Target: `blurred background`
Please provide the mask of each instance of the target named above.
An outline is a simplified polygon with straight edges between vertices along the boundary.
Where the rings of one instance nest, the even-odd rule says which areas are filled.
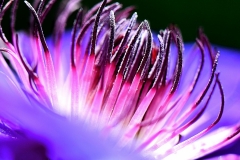
[[[226,0],[194,0],[196,1],[190,0],[118,0],[124,7],[131,6],[129,5],[135,6],[139,16],[138,21],[142,20],[147,19],[150,23],[152,30],[157,32],[161,29],[166,28],[170,23],[174,23],[181,29],[183,37],[185,42],[190,41],[194,41],[196,36],[197,36],[198,28],[202,27],[212,43],[228,47],[236,48],[240,49],[240,39],[239,41],[240,33],[240,0],[232,0],[227,2]],[[28,20],[29,13],[28,9],[24,5],[23,0],[20,0],[20,4],[17,16],[17,21],[16,26],[18,30],[22,29],[26,29],[29,24],[29,18]],[[57,6],[60,1],[61,0],[57,0],[58,2],[48,16],[46,20],[43,25],[45,35],[50,35],[53,27],[53,22],[57,15],[55,11],[57,10]],[[9,20],[8,15],[6,15],[2,22],[4,31],[8,37],[9,33]],[[82,3],[84,8],[90,8],[100,0],[83,0]],[[67,27],[69,28],[73,25],[73,20],[76,14],[76,11],[70,18]],[[10,10],[6,13],[10,15]],[[113,0],[113,2],[117,2],[116,0]]]

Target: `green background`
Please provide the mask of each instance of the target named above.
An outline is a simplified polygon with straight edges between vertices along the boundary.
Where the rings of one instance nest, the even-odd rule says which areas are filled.
[[[209,38],[211,42],[220,45],[227,46],[236,48],[240,48],[240,0],[232,0],[228,1],[224,0],[120,0],[119,2],[126,6],[132,5],[136,6],[136,10],[139,15],[139,20],[143,20],[146,19],[150,21],[151,28],[156,31],[160,29],[166,28],[170,23],[175,23],[181,30],[183,35],[184,41],[194,41],[199,27],[202,27]],[[97,1],[93,0],[85,0],[84,3],[88,6],[92,5]]]
[[[184,41],[194,41],[199,27],[202,27],[212,43],[224,46],[235,48],[240,48],[240,20],[239,22],[240,14],[240,0],[222,1],[224,0],[119,0],[118,2],[122,3],[124,7],[130,6],[131,5],[136,6],[136,10],[139,16],[138,21],[146,19],[149,20],[152,29],[156,32],[167,27],[171,23],[176,24],[181,30],[183,35]],[[26,29],[29,24],[29,13],[28,9],[24,5],[23,0],[20,0],[20,4],[17,16],[17,29]],[[48,16],[46,20],[43,25],[45,35],[50,35],[53,26],[53,22],[57,15],[56,14],[57,4],[55,6]],[[4,31],[9,37],[9,18],[7,18],[10,12],[9,10],[2,21]],[[83,0],[83,6],[88,9],[100,0]],[[72,25],[76,12],[70,18],[68,22],[68,29]],[[116,0],[112,1],[116,3]],[[57,0],[58,2],[61,0]]]

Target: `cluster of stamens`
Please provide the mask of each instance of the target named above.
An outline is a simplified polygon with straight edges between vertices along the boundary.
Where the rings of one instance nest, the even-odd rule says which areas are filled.
[[[69,53],[62,52],[64,30],[67,18],[74,10],[77,0],[70,0],[55,22],[54,49],[50,52],[43,34],[42,25],[47,14],[56,0],[51,0],[45,5],[43,0],[37,3],[36,11],[26,0],[25,2],[33,17],[28,38],[31,43],[21,47],[18,33],[14,31],[14,26],[18,1],[10,1],[3,8],[3,1],[1,1],[1,7],[0,20],[13,2],[12,30],[12,44],[8,41],[1,29],[0,35],[6,47],[0,50],[10,61],[13,69],[17,74],[12,77],[18,80],[21,87],[46,107],[72,120],[82,120],[101,128],[104,133],[120,136],[119,144],[123,146],[136,142],[136,148],[141,151],[151,152],[160,157],[169,155],[192,143],[207,133],[214,126],[218,123],[223,113],[224,103],[224,94],[216,70],[219,56],[219,52],[213,50],[207,38],[201,30],[195,44],[193,51],[188,56],[185,63],[184,45],[179,29],[173,25],[153,36],[148,21],[137,23],[137,12],[128,18],[133,9],[132,7],[121,10],[121,4],[117,3],[111,4],[106,0],[98,4],[86,13],[79,8],[73,28]],[[219,87],[221,103],[217,118],[205,129],[181,143],[180,135],[197,121],[203,114],[216,87]],[[198,90],[194,102],[188,103],[190,98],[200,80],[206,58],[211,62],[211,69],[209,79],[202,90]],[[183,76],[182,72],[190,67],[192,59],[191,54],[199,55],[198,66],[192,75]],[[32,64],[28,63],[22,52],[22,47],[29,47]],[[188,81],[187,85],[180,89],[179,88],[184,81]],[[12,72],[11,68],[5,72]],[[5,63],[2,57],[1,63]]]

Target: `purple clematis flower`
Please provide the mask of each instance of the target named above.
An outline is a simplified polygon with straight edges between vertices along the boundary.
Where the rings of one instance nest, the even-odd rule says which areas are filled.
[[[126,160],[157,159],[196,159],[204,156],[231,159],[237,158],[238,150],[239,126],[238,103],[240,76],[237,75],[240,65],[237,61],[240,55],[237,51],[211,46],[205,34],[200,30],[195,43],[191,45],[183,43],[182,35],[177,27],[172,25],[156,34],[152,33],[148,21],[137,23],[137,12],[130,16],[133,8],[127,8],[121,11],[121,4],[117,3],[111,4],[106,0],[98,4],[86,13],[79,9],[73,28],[72,35],[64,31],[67,17],[78,8],[79,0],[69,0],[56,20],[54,36],[46,40],[42,30],[42,23],[56,0],[50,0],[45,6],[44,1],[36,1],[34,8],[29,2],[24,1],[31,13],[32,19],[29,33],[15,32],[14,26],[18,1],[10,1],[5,4],[1,0],[0,7],[0,19],[2,19],[7,9],[12,5],[12,21],[11,25],[12,37],[12,42],[8,41],[0,27],[0,36],[2,40],[0,62],[0,120],[0,159],[78,159],[108,160],[122,159]]]

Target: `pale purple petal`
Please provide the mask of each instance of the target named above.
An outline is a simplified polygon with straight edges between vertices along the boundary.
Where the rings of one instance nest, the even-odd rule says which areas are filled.
[[[113,159],[110,157],[120,158],[124,157],[127,159],[133,159],[134,157],[137,159],[142,159],[137,154],[130,150],[126,149],[122,150],[117,148],[111,140],[107,139],[100,138],[100,132],[85,125],[81,122],[69,122],[66,118],[59,116],[47,109],[46,109],[35,101],[30,104],[26,99],[26,97],[18,94],[18,92],[12,84],[8,80],[4,75],[0,74],[1,81],[0,82],[0,96],[1,107],[0,117],[15,124],[19,126],[26,137],[28,141],[35,140],[39,142],[45,146],[47,150],[47,154],[50,159],[103,159]]]

